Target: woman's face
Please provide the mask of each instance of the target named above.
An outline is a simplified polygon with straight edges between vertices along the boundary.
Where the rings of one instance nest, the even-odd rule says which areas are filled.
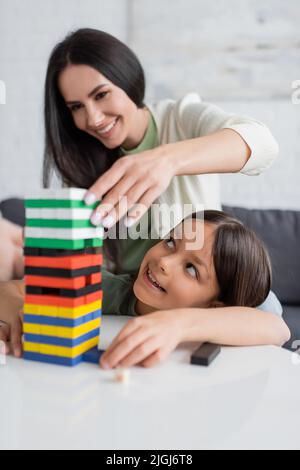
[[[148,124],[148,112],[145,108],[139,109],[123,90],[115,85],[95,69],[85,65],[69,65],[60,75],[58,81],[59,89],[65,101],[66,105],[70,110],[76,127],[101,141],[105,147],[111,149],[121,146],[127,149],[134,148],[141,142]]]
[[[162,310],[176,308],[186,308],[190,307],[207,308],[215,304],[219,296],[219,288],[213,262],[212,254],[215,226],[198,219],[190,219],[185,221],[179,240],[178,232],[183,226],[178,226],[170,232],[169,238],[160,242],[148,251],[144,258],[137,278],[134,285],[134,291],[139,303],[139,309],[145,313],[149,313],[154,310]],[[152,283],[153,279],[157,281],[163,290]],[[201,233],[202,237],[197,234]]]

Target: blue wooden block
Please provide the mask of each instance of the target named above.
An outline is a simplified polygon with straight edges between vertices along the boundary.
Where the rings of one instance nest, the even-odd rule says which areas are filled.
[[[100,330],[97,328],[90,332],[79,337],[75,339],[62,338],[53,336],[40,335],[24,333],[24,341],[26,342],[42,344],[58,346],[73,348],[89,340],[98,336]]]
[[[94,347],[82,355],[82,361],[96,364],[100,364],[99,363],[100,358],[105,351],[103,350],[98,350],[98,348],[96,347]]]
[[[80,355],[75,358],[70,358],[54,356],[30,352],[24,352],[23,357],[25,360],[29,360],[39,362],[58,365],[71,367],[75,366],[81,362],[82,362],[82,355]]]
[[[92,312],[77,319],[73,319],[52,317],[41,315],[36,315],[24,314],[24,323],[44,325],[52,326],[65,327],[73,328],[81,325],[96,319],[100,318],[102,310],[101,309],[94,312]]]

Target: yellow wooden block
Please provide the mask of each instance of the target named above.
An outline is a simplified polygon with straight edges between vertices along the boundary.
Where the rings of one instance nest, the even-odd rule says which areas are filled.
[[[102,308],[102,299],[97,301],[89,304],[74,308],[70,308],[51,306],[47,306],[31,304],[24,304],[24,314],[36,315],[53,317],[57,318],[76,319],[87,314],[98,310]]]
[[[24,342],[23,346],[24,352],[30,352],[61,357],[74,358],[94,347],[98,345],[99,341],[99,336],[91,339],[85,342],[80,345],[73,348],[70,348],[58,346],[46,345],[28,342]]]
[[[27,328],[27,326],[31,326],[24,323],[23,326],[23,332],[25,333],[29,333],[39,335],[40,333],[40,325],[36,324],[32,325],[32,328]],[[31,331],[26,331],[29,330]]]
[[[42,325],[36,324],[24,323],[23,328],[23,332],[27,334],[34,334],[41,335],[59,337],[57,338],[75,339],[79,337],[100,327],[101,323],[101,317],[79,326],[73,328],[67,327],[62,327]]]
[[[23,343],[23,351],[26,352],[31,352],[40,353],[40,344],[36,343],[29,343],[25,341]]]

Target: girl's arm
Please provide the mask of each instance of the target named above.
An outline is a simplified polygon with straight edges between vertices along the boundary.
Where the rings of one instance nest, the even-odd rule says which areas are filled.
[[[127,367],[138,364],[148,367],[155,365],[166,358],[169,354],[173,350],[182,342],[211,342],[224,345],[241,346],[270,345],[282,346],[290,337],[289,329],[283,320],[276,315],[251,308],[243,307],[222,307],[207,309],[193,308],[159,311],[130,320],[117,336],[100,360],[100,365],[106,369],[118,366]]]
[[[223,308],[201,309],[185,309],[185,326],[183,334],[183,341],[205,341],[219,344],[237,346],[274,345],[281,346],[287,342],[290,338],[290,332],[286,324],[281,317],[272,313],[264,312],[254,308],[242,307],[221,307]]]

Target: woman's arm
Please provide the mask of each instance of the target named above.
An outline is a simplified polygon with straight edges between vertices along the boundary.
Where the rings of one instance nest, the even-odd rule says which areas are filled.
[[[191,174],[196,175],[210,173],[242,172],[247,175],[257,175],[271,166],[279,151],[278,144],[267,126],[251,117],[230,113],[213,104],[203,102],[197,94],[191,92],[175,104],[173,113],[175,117],[176,127],[181,130],[181,137],[169,150],[177,152],[177,156],[180,160],[178,175]],[[180,153],[180,144],[179,140],[193,141],[188,142],[188,154]],[[169,144],[166,140],[163,144]]]
[[[278,144],[267,127],[258,121],[249,118],[228,113],[216,106],[202,102],[197,95],[189,95],[175,104],[162,124],[162,112],[153,110],[154,116],[159,124],[160,133],[163,137],[158,147],[133,155],[128,155],[120,159],[105,173],[101,176],[89,190],[86,196],[86,204],[91,204],[97,200],[102,200],[91,220],[97,226],[101,221],[105,227],[111,227],[127,213],[134,219],[129,222],[137,223],[155,200],[163,194],[169,186],[174,176],[241,172],[247,175],[257,175],[271,166],[278,153]],[[139,213],[136,217],[130,211],[135,204],[140,204]],[[121,206],[120,201],[123,196],[127,198],[128,205]]]
[[[236,346],[273,345],[282,346],[290,337],[289,329],[281,318],[276,315],[245,307],[219,307],[221,308],[203,309],[194,308],[159,311],[130,320],[117,336],[101,358],[100,365],[106,369],[113,368],[118,366],[129,367],[138,364],[148,367],[153,366],[162,361],[182,342],[212,342],[218,344]]]
[[[238,133],[230,129],[223,129],[208,136],[205,136],[165,145],[157,149],[161,154],[162,157],[170,160],[171,165],[175,167],[175,175],[193,175],[223,173],[235,173],[241,171],[245,166],[251,155],[251,149]]]

